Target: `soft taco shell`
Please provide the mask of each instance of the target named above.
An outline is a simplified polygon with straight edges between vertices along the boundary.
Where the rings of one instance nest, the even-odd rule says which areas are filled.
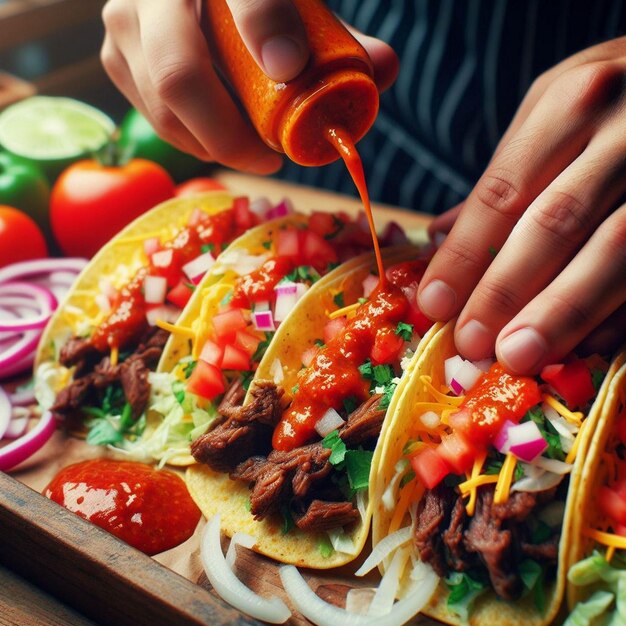
[[[386,434],[379,448],[382,459],[379,465],[376,480],[370,483],[370,500],[374,502],[372,529],[373,546],[388,534],[393,512],[386,510],[380,501],[385,489],[395,472],[395,463],[401,458],[403,449],[408,439],[413,418],[413,407],[418,402],[429,401],[431,397],[419,380],[422,375],[430,376],[434,387],[439,388],[445,385],[444,361],[458,353],[454,343],[454,319],[436,333],[434,337],[424,345],[421,356],[412,371],[412,380],[406,385]],[[544,614],[539,614],[530,596],[511,604],[498,599],[494,592],[482,593],[474,603],[469,622],[473,626],[489,626],[496,624],[503,626],[537,626],[549,624],[558,612],[564,592],[566,571],[564,567],[566,549],[573,540],[572,527],[576,515],[573,495],[579,491],[580,473],[573,472],[570,481],[569,493],[559,547],[559,563],[556,579],[546,590],[546,609]],[[461,619],[447,609],[448,589],[442,580],[423,613],[448,624],[462,624]],[[599,419],[607,386],[606,380],[587,418],[592,421],[589,426]],[[582,463],[592,430],[588,428],[583,434],[577,458]]]
[[[324,558],[319,551],[320,534],[304,533],[295,528],[287,534],[282,534],[282,521],[275,519],[256,521],[248,510],[249,490],[245,484],[230,480],[226,474],[217,473],[202,465],[193,465],[186,470],[186,481],[191,494],[207,519],[219,512],[223,531],[230,537],[236,532],[246,532],[257,538],[255,550],[278,561],[318,569],[326,569],[343,565],[353,560],[362,549],[368,536],[372,507],[367,506],[366,515],[350,534],[356,554],[348,554],[336,551]],[[344,293],[345,302],[355,302],[362,294],[362,280],[376,268],[372,255],[367,255],[347,262],[316,283],[302,298],[288,319],[280,325],[255,375],[255,380],[273,380],[271,372],[276,358],[281,364],[284,378],[281,384],[288,391],[296,382],[303,352],[322,336],[322,329],[327,320],[327,311],[334,310],[333,295],[340,291]],[[412,258],[418,252],[412,247],[385,250],[384,257],[388,264]],[[395,392],[387,411],[386,423],[395,412],[397,401],[409,376],[405,374]],[[411,363],[416,361],[431,334],[427,334],[421,343]],[[371,467],[370,481],[377,471],[377,452],[375,451]]]

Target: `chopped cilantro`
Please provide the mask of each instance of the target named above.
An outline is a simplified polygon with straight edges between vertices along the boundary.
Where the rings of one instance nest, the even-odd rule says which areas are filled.
[[[292,528],[294,528],[295,524],[294,520],[288,505],[286,504],[281,504],[280,510],[283,520],[283,524],[281,530],[281,534],[284,535],[288,534]]]
[[[373,367],[373,378],[374,382],[378,385],[386,385],[391,382],[395,375],[393,368],[389,365],[377,365]]]
[[[445,581],[450,591],[447,601],[447,605],[450,610],[461,618],[461,623],[469,623],[469,612],[474,601],[486,588],[486,583],[471,576],[466,572],[453,572]]]
[[[360,304],[364,304],[369,301],[368,300],[368,299],[364,297],[360,297],[362,298],[358,298],[357,302]]]
[[[322,440],[322,445],[323,447],[331,450],[331,454],[328,461],[333,465],[341,464],[344,460],[347,450],[344,442],[339,436],[338,431],[334,430],[326,435]]]
[[[183,370],[185,377],[188,378],[190,377],[196,367],[197,361],[189,361],[185,366]]]
[[[213,252],[215,248],[215,244],[210,242],[209,243],[203,244],[201,247],[201,252],[204,253],[209,252]]]
[[[95,407],[86,407],[86,412],[95,417],[85,423],[89,430],[86,440],[89,445],[115,445],[121,443],[127,434],[138,436],[142,433],[145,427],[145,416],[141,416],[138,420],[134,420],[132,414],[132,408],[130,404],[126,402],[118,416],[113,413],[106,413],[103,409],[99,409]]]
[[[334,549],[330,540],[327,536],[324,536],[319,539],[318,548],[320,553],[323,558],[329,558],[334,554]]]
[[[272,242],[271,240],[266,240],[268,241],[263,241],[262,244],[263,247],[268,250],[271,248]]]
[[[297,384],[293,386],[291,390],[292,392],[292,394],[296,394],[299,388],[299,385]]]
[[[195,291],[196,287],[197,286],[192,283],[188,282],[184,282],[184,285],[188,288],[193,291]]]
[[[367,488],[369,484],[369,477],[373,453],[372,451],[364,450],[347,450],[345,453],[345,465],[348,478],[351,487],[353,491],[359,491]]]
[[[371,363],[368,358],[363,364],[358,367],[359,371],[364,378],[372,380],[373,374],[373,368]]]
[[[182,405],[185,398],[185,384],[181,381],[177,380],[172,383],[172,391],[174,396],[178,403]]]
[[[248,390],[254,376],[254,372],[252,371],[245,371],[240,373],[242,386],[246,392]]]
[[[315,339],[314,344],[315,346],[320,347],[320,348],[325,346],[325,344],[323,340],[321,339]]]
[[[543,438],[547,441],[548,445],[545,454],[550,458],[564,461],[566,456],[565,452],[563,451],[560,436],[549,420],[545,416],[543,412],[539,407],[535,407],[527,412],[521,421],[523,422],[531,420],[537,425]]]
[[[552,528],[547,524],[541,520],[537,520],[535,525],[531,532],[531,536],[530,540],[532,544],[540,544],[544,542],[549,540],[553,533]]]
[[[235,291],[231,290],[230,291],[226,293],[220,302],[220,306],[223,307],[229,304],[233,298],[234,292]]]
[[[545,609],[546,602],[544,586],[544,572],[542,566],[534,560],[526,559],[519,564],[518,569],[520,576],[525,587],[533,596],[534,604],[541,614]]]
[[[99,418],[86,424],[91,427],[86,438],[86,442],[91,445],[105,445],[121,443],[123,436],[114,423],[113,423],[106,418]]]
[[[333,297],[333,301],[338,308],[340,309],[345,307],[344,294],[343,292],[339,292]]]
[[[591,371],[592,384],[596,392],[599,390],[606,375],[606,372],[597,368],[593,368]]]
[[[401,479],[399,485],[400,488],[402,488],[407,484],[412,481],[415,477],[416,476],[414,471],[413,470],[409,470]]]
[[[343,405],[345,410],[348,415],[354,411],[358,406],[358,402],[356,398],[352,396],[349,396],[343,400]]]
[[[261,360],[270,344],[273,334],[272,332],[265,332],[265,339],[261,341],[258,345],[256,350],[252,357],[252,362],[258,362]]]
[[[396,389],[397,385],[396,383],[391,382],[385,386],[385,390],[383,394],[379,404],[379,408],[384,409],[388,408],[390,404],[393,395]]]
[[[413,333],[413,326],[414,325],[402,322],[399,322],[395,330],[395,334],[400,336],[404,341],[411,341]]]
[[[320,275],[313,267],[306,265],[296,267],[293,271],[284,277],[281,282],[294,282],[303,281],[313,283],[320,279]]]

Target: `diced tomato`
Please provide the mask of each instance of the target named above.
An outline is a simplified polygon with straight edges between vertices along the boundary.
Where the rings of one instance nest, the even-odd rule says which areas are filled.
[[[338,256],[333,247],[329,242],[315,232],[310,230],[305,232],[303,246],[303,254],[305,262],[321,272],[325,271],[329,264],[338,262]]]
[[[461,474],[470,469],[473,463],[475,451],[466,438],[460,432],[456,431],[449,435],[443,435],[441,442],[437,448],[437,452],[444,460],[451,469],[457,474]]]
[[[541,401],[541,394],[538,383],[531,377],[512,375],[507,372],[497,361],[478,381],[466,395],[461,407],[469,416],[467,423],[467,429],[464,433],[472,443],[479,446],[487,444],[493,439],[507,419],[517,424],[527,411]]]
[[[223,377],[219,368],[202,360],[198,360],[194,369],[187,383],[187,390],[199,396],[210,400],[214,399],[225,391],[225,386]]]
[[[432,447],[425,447],[410,458],[411,465],[414,472],[419,481],[428,489],[432,489],[440,483],[451,471],[443,459]]]
[[[251,369],[250,358],[246,352],[236,346],[230,345],[224,345],[224,353],[222,361],[222,369],[227,370],[246,371]]]
[[[319,211],[314,211],[309,218],[308,225],[310,230],[316,233],[321,237],[325,237],[336,232],[337,230],[337,223],[333,214]]]
[[[258,223],[258,218],[250,209],[250,201],[248,197],[242,196],[234,199],[233,206],[236,226],[241,230],[246,230],[254,226]]]
[[[188,281],[180,280],[177,285],[170,290],[166,295],[166,299],[173,304],[182,309],[187,304],[193,293],[193,289],[189,286]]]
[[[247,323],[240,308],[229,308],[217,314],[213,318],[213,324],[215,331],[217,337],[226,341],[234,340],[235,335],[237,331],[243,330],[247,327]]]
[[[221,367],[224,353],[224,347],[211,340],[207,340],[202,348],[200,355],[200,359],[210,364]]]
[[[410,302],[411,306],[409,312],[408,319],[408,323],[412,324],[415,332],[422,338],[433,325],[435,323],[427,317],[419,308],[416,301],[414,300]]]
[[[612,526],[613,528],[613,532],[617,535],[619,535],[625,537],[626,535],[626,525],[617,524],[617,523]]]
[[[578,359],[566,363],[549,365],[543,368],[540,377],[552,387],[563,399],[570,409],[574,409],[585,406],[596,394],[593,384],[590,370],[584,360]]]
[[[424,274],[429,262],[425,259],[416,259],[416,260],[401,262],[389,267],[386,271],[386,276],[391,283],[401,288],[418,285]]]
[[[261,340],[258,336],[246,330],[240,330],[235,333],[235,345],[242,349],[247,354],[251,356],[255,353]]]
[[[606,486],[601,486],[597,492],[596,499],[601,511],[614,522],[622,525],[626,525],[626,498],[621,496],[612,489]]]
[[[286,257],[298,260],[301,257],[300,250],[299,231],[293,227],[288,229],[280,230],[278,234],[276,246],[277,255],[281,257]]]
[[[165,277],[167,281],[168,287],[172,288],[176,286],[183,276],[181,268],[182,264],[181,251],[171,248],[158,251],[151,256],[152,266],[150,270],[150,274],[158,276]]]
[[[324,342],[328,343],[346,326],[347,320],[345,316],[342,316],[329,320],[324,327]]]
[[[404,345],[404,341],[401,336],[396,335],[394,327],[384,326],[377,331],[372,349],[370,354],[371,360],[374,365],[381,364],[388,364],[396,362]]]

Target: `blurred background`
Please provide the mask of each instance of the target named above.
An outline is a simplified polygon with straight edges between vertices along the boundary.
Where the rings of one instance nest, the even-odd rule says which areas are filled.
[[[120,119],[129,106],[107,77],[99,61],[99,51],[103,37],[103,27],[100,13],[106,0],[0,0],[0,109],[28,95],[38,94],[73,97],[96,106],[116,120]]]

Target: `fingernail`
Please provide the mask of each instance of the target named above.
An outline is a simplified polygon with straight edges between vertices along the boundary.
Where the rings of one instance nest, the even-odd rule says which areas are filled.
[[[262,45],[261,52],[261,59],[267,75],[274,80],[279,81],[286,81],[295,77],[303,68],[306,62],[307,58],[306,52],[298,42],[290,37],[284,36],[278,36],[268,40]]]
[[[468,358],[472,360],[478,360],[486,358],[494,354],[495,335],[482,323],[476,320],[471,320],[457,330],[456,337],[456,345],[460,352]]]
[[[421,309],[429,318],[437,320],[446,320],[454,314],[456,302],[456,294],[447,284],[440,280],[433,280],[425,287],[418,297],[418,302]]]
[[[547,345],[545,339],[535,330],[531,328],[522,328],[500,341],[497,348],[498,358],[505,367],[513,372],[522,373],[531,373],[538,366],[545,356],[547,352]]]

